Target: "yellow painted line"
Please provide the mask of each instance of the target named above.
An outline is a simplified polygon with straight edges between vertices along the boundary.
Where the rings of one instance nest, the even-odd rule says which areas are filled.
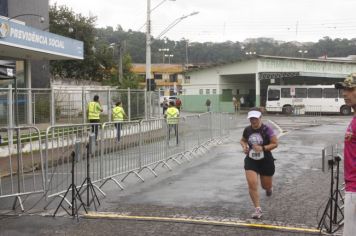
[[[158,217],[142,216],[136,216],[122,215],[114,213],[106,213],[90,212],[86,214],[85,213],[84,218],[89,218],[94,219],[101,218],[112,219],[129,220],[152,221],[176,222],[181,223],[186,223],[207,224],[211,225],[232,226],[236,226],[254,228],[266,229],[275,230],[294,231],[303,232],[316,233],[320,233],[320,230],[312,228],[306,228],[286,226],[272,225],[268,224],[256,223],[249,223],[242,221],[233,221],[229,222],[225,221],[203,220],[199,219],[181,218]]]

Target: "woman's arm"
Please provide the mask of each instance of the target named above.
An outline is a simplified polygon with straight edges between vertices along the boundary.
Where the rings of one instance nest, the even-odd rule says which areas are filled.
[[[246,139],[242,137],[240,141],[240,143],[242,147],[244,153],[247,154],[248,154],[249,148],[248,144]]]
[[[262,146],[264,147],[264,151],[271,151],[276,148],[278,147],[278,139],[275,135],[271,137],[270,141],[271,142],[267,145]]]

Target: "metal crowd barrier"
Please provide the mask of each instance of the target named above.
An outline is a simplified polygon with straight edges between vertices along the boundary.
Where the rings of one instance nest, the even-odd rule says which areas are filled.
[[[118,175],[132,173],[137,173],[141,165],[140,160],[140,143],[141,129],[140,122],[136,121],[132,122],[107,122],[103,124],[101,140],[102,143],[100,152],[102,157],[101,162],[101,180],[104,181],[101,185],[102,186],[109,180],[114,181],[123,190],[123,186],[115,179]],[[119,128],[121,132],[117,132]]]
[[[0,199],[5,198],[15,198],[13,209],[17,208],[17,200],[22,211],[24,211],[23,202],[21,198],[22,196],[40,193],[44,193],[45,190],[44,173],[40,132],[38,128],[31,126],[22,126],[24,127],[4,128],[0,128],[1,141],[0,151],[1,149],[0,164]]]
[[[288,109],[277,107],[268,107],[267,110],[268,113],[281,113],[285,115],[292,116],[303,116],[316,117],[321,116],[322,112],[322,110],[321,106],[317,105],[310,105],[306,106],[302,105],[293,105]]]
[[[102,144],[100,137],[101,132],[102,134],[101,124],[80,124],[76,125],[65,125],[48,127],[46,133],[46,169],[47,191],[47,197],[49,198],[58,196],[62,197],[61,194],[63,194],[71,183],[71,152],[75,150],[75,145],[79,142],[82,156],[75,161],[77,161],[74,172],[75,178],[75,185],[80,186],[86,177],[86,172],[87,164],[86,159],[87,151],[87,147],[89,139],[89,134],[92,133],[92,125],[98,125],[99,133],[96,143],[96,150],[90,159],[90,171],[91,181],[94,183],[101,180],[101,162],[100,147]]]
[[[80,188],[87,176],[87,154],[90,161],[90,179],[94,186],[105,196],[101,188],[110,180],[117,184],[119,188],[124,189],[122,183],[131,173],[144,182],[141,172],[147,170],[157,177],[156,168],[160,166],[171,169],[171,164],[180,164],[208,151],[208,145],[220,143],[222,136],[228,135],[234,121],[233,114],[204,113],[177,119],[177,125],[168,125],[165,119],[161,118],[138,121],[108,122],[101,124],[78,124],[49,126],[43,136],[36,127],[2,128],[1,133],[3,143],[0,147],[4,150],[8,149],[8,154],[0,158],[0,198],[13,197],[18,201],[23,210],[21,196],[36,193],[43,193],[50,200],[47,206],[57,197],[61,197],[70,205],[70,201],[66,199],[64,195],[72,183],[72,167],[74,166],[74,185]],[[93,125],[99,127],[94,151],[88,152],[89,136],[95,133],[92,129]],[[18,139],[11,139],[15,131],[21,137],[17,150],[13,149]],[[45,158],[42,160],[42,145],[45,138]],[[72,151],[76,152],[75,165],[72,166]]]
[[[193,155],[194,154],[199,154],[199,151],[203,152],[207,149],[206,148],[203,144],[203,139],[201,129],[202,128],[200,122],[201,122],[200,117],[199,115],[191,115],[193,116],[189,116],[185,117],[185,123],[186,123],[185,127],[185,131],[186,149],[188,150],[192,150]]]

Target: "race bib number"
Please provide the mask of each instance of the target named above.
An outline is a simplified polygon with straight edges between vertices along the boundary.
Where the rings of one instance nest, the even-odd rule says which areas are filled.
[[[260,160],[264,158],[264,152],[255,152],[252,148],[249,152],[249,157],[252,159],[256,160]]]

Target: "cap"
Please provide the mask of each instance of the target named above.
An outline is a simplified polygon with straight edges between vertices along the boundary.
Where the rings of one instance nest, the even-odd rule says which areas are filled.
[[[262,114],[260,111],[250,111],[249,110],[247,119],[254,118],[260,118]]]
[[[356,73],[351,73],[353,74],[348,75],[343,82],[339,82],[335,84],[335,88],[337,89],[352,88],[356,88]]]

